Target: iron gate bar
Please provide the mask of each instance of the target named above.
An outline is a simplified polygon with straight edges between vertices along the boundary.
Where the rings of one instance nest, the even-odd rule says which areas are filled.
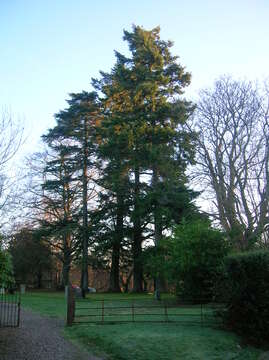
[[[0,327],[18,327],[20,323],[20,294],[1,294],[0,297]]]
[[[86,321],[80,322],[74,321],[73,324],[81,325],[86,324],[95,324],[99,325],[112,324],[131,323],[133,323],[133,322],[132,320],[105,320],[104,322],[98,321]],[[171,323],[189,325],[197,325],[197,321],[186,321],[170,320],[166,321],[162,320],[135,320],[134,323],[159,323],[159,324],[167,322]],[[206,323],[209,324],[210,324],[210,322]]]
[[[160,316],[160,317],[165,315],[166,314],[159,313],[155,314],[157,313],[134,313],[135,316]],[[76,318],[89,317],[100,317],[103,315],[101,314],[82,314],[80,315],[76,315]],[[175,316],[179,317],[183,316],[200,317],[200,314],[170,314],[169,312],[168,316]],[[130,313],[112,314],[105,314],[104,317],[111,316],[128,316],[132,315],[131,311]]]
[[[145,298],[137,299],[128,298],[126,299],[91,299],[88,301],[78,300],[77,303],[76,312],[73,324],[88,324],[86,323],[97,324],[134,323],[162,323],[166,322],[188,324],[193,325],[199,323],[202,327],[204,323],[207,324],[217,323],[213,313],[221,304],[198,302],[195,304],[190,304],[186,302],[182,304],[177,304],[173,301],[166,300],[155,303],[154,299]],[[147,309],[151,309],[153,312],[146,313]],[[164,310],[156,313],[157,309],[162,309]],[[181,310],[186,310],[190,310],[186,312],[181,312]],[[124,313],[116,310],[125,310]],[[145,312],[140,311],[145,308]],[[84,312],[88,310],[88,314]],[[175,312],[176,309],[180,312]],[[152,302],[149,304],[146,302]],[[144,319],[141,318],[143,315]]]
[[[103,307],[106,309],[128,309],[133,307],[131,306],[111,306],[107,307]],[[97,310],[101,309],[101,307],[77,307],[77,310]],[[159,308],[163,309],[165,307],[163,306],[133,306],[137,309],[142,308]],[[166,308],[176,308],[173,306],[169,307]]]

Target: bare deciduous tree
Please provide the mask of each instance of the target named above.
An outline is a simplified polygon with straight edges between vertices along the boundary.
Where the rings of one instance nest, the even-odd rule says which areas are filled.
[[[4,220],[3,214],[6,210],[7,206],[12,198],[12,195],[14,191],[14,180],[12,180],[12,171],[9,166],[12,160],[18,151],[22,143],[23,137],[23,129],[21,125],[17,122],[13,120],[11,113],[7,110],[3,110],[0,119],[0,227],[3,226]]]
[[[21,202],[24,209],[24,221],[27,219],[29,227],[35,229],[38,234],[49,244],[53,254],[59,261],[62,265],[62,285],[67,285],[69,282],[69,273],[73,260],[80,260],[80,241],[82,225],[81,215],[82,201],[82,187],[80,177],[76,167],[72,165],[73,158],[68,157],[61,147],[61,143],[57,141],[54,149],[46,147],[44,152],[34,154],[26,160],[27,176],[26,176],[24,196]],[[88,180],[88,195],[87,200],[90,207],[96,195],[93,179],[94,173],[89,171],[87,174]]]
[[[67,180],[72,174],[68,173],[68,166],[65,162],[64,154],[51,151],[45,151],[41,153],[36,153],[27,159],[27,163],[28,171],[26,185],[26,194],[24,197],[24,209],[28,209],[25,215],[31,228],[35,229],[37,234],[43,238],[50,246],[51,250],[54,255],[62,264],[62,285],[67,285],[69,282],[69,273],[73,257],[75,253],[77,240],[74,235],[75,229],[73,216],[77,215],[79,205],[77,199],[78,186],[71,186]]]
[[[268,103],[269,99],[268,92],[261,96],[258,90],[251,82],[235,81],[228,77],[223,77],[215,83],[213,90],[205,90],[201,92],[194,120],[194,125],[199,134],[198,138],[197,163],[195,178],[208,194],[213,194],[211,201],[215,210],[214,214],[236,247],[240,249],[246,249],[261,236],[268,221],[269,187],[269,146]]]

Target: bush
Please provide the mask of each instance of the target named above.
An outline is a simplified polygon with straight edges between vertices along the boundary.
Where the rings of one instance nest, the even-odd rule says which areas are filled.
[[[163,237],[157,249],[153,247],[144,251],[144,269],[147,275],[154,277],[158,277],[168,283],[170,288],[175,289],[179,300],[196,303],[204,301],[212,300],[215,294],[216,281],[219,277],[220,273],[223,269],[223,261],[229,250],[229,246],[223,233],[217,229],[213,228],[208,220],[202,219],[185,222],[175,226],[172,237]]]
[[[9,244],[9,251],[12,256],[15,277],[18,282],[26,283],[34,281],[36,286],[41,289],[42,283],[42,279],[44,274],[52,269],[52,256],[51,251],[47,243],[43,242],[38,235],[37,235],[29,228],[21,228],[17,233],[13,234],[12,238]]]
[[[220,231],[211,227],[210,222],[203,220],[197,220],[189,223],[185,223],[176,227],[173,238],[173,255],[174,277],[178,280],[176,286],[177,290],[177,294],[181,299],[196,302],[211,300],[214,294],[215,283],[223,264],[223,260],[228,252],[228,245],[224,238],[224,234]]]
[[[15,281],[14,281],[12,264],[11,257],[9,253],[0,249],[0,289],[1,287],[8,288],[14,286]]]
[[[269,251],[256,251],[231,255],[226,259],[225,264],[226,310],[223,317],[228,326],[242,335],[249,340],[258,344],[269,340]]]

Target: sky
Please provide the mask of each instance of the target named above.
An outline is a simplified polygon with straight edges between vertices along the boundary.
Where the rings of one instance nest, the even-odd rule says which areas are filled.
[[[114,49],[127,54],[128,50],[122,39],[123,29],[131,30],[133,24],[142,26],[146,29],[151,29],[157,25],[161,26],[161,39],[174,41],[172,52],[180,57],[180,62],[192,75],[192,81],[186,96],[195,97],[199,89],[211,86],[215,78],[227,73],[235,77],[261,81],[268,76],[269,54],[269,0],[219,0],[138,0],[134,1],[122,0],[72,0],[0,0],[0,109],[9,108],[14,118],[23,121],[27,138],[22,152],[37,152],[40,137],[46,130],[54,125],[53,115],[66,107],[65,101],[68,97],[68,93],[91,89],[91,77],[99,77],[99,70],[109,71],[115,62]]]

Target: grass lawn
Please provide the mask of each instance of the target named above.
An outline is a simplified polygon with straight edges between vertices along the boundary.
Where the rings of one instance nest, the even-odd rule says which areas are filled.
[[[194,360],[209,360],[213,359],[226,360],[250,360],[258,359],[259,355],[262,351],[254,348],[240,345],[240,339],[232,333],[205,326],[175,323],[127,323],[125,324],[104,324],[106,325],[87,324],[75,325],[69,328],[65,328],[65,335],[73,341],[80,343],[91,351],[102,356],[106,354],[106,359],[121,360],[175,360],[179,359]],[[63,293],[50,292],[29,292],[22,296],[22,305],[42,314],[54,317],[65,317],[65,309],[66,307]],[[113,299],[113,304],[119,304],[122,299],[134,298],[134,295],[125,295],[98,294],[94,295],[89,295],[94,299]],[[141,302],[150,300],[150,296],[135,296]],[[192,308],[185,311],[196,311]],[[109,300],[104,301],[109,304]]]

